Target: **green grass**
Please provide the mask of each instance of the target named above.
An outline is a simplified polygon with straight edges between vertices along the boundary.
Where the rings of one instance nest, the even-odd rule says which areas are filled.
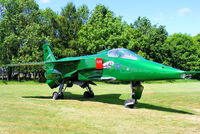
[[[97,86],[92,86],[95,93],[95,98],[91,99],[84,99],[82,95],[84,90],[77,86],[72,87],[66,91],[64,100],[52,101],[51,96],[53,90],[50,90],[47,85],[35,83],[23,83],[9,82],[6,84],[0,84],[0,90],[1,94],[0,99],[0,133],[5,134],[30,134],[28,133],[45,134],[50,133],[54,134],[61,133],[84,134],[123,134],[121,133],[130,134],[166,134],[170,133],[181,134],[195,134],[200,133],[200,82],[172,83],[155,83],[151,84],[145,83],[144,86],[145,87],[143,95],[141,99],[134,109],[127,109],[123,107],[124,100],[129,99],[130,95],[129,85],[123,84],[119,85],[115,84],[101,84]]]

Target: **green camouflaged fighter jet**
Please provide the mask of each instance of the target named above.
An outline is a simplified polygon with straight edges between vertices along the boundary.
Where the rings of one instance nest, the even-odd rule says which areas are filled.
[[[69,57],[56,60],[50,48],[49,44],[43,44],[44,54],[44,62],[28,63],[14,64],[4,65],[10,67],[14,66],[37,65],[43,65],[43,69],[45,70],[45,76],[47,80],[46,82],[51,89],[55,88],[59,86],[58,92],[54,92],[52,96],[54,100],[64,98],[63,93],[67,87],[71,87],[76,84],[83,88],[88,89],[84,93],[84,97],[89,98],[94,97],[94,94],[89,84],[95,85],[94,81],[131,81],[131,99],[125,101],[125,107],[132,108],[137,103],[137,99],[140,99],[143,91],[143,86],[141,85],[141,81],[161,80],[178,79],[186,78],[186,74],[200,73],[200,71],[185,71],[177,69],[154,62],[147,60],[143,58],[131,51],[123,48],[119,48],[110,50],[105,50],[98,53],[94,55],[83,56],[77,57]]]

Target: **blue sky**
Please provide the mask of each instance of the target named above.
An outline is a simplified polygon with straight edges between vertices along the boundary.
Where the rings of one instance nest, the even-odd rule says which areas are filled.
[[[200,33],[200,0],[35,0],[39,5],[41,9],[44,9],[48,7],[52,9],[57,12],[60,12],[63,7],[69,2],[72,2],[78,7],[83,4],[87,5],[91,12],[94,9],[97,4],[103,4],[115,13],[116,16],[122,16],[124,21],[128,23],[133,23],[139,16],[144,17],[146,17],[151,20],[152,24],[164,25],[169,33],[169,34],[178,33],[185,33],[194,36]]]

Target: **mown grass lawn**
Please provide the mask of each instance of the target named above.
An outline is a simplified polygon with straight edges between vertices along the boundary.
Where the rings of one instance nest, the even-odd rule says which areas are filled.
[[[0,133],[5,134],[27,134],[31,133],[38,134],[45,134],[49,133],[56,134],[62,133],[83,134],[158,134],[167,134],[196,134],[200,133],[200,82],[164,83],[143,84],[145,88],[141,99],[134,109],[128,109],[123,107],[124,100],[129,99],[130,95],[130,90],[129,85],[125,84],[118,85],[116,84],[100,84],[97,86],[92,86],[95,93],[95,98],[91,99],[84,99],[82,95],[84,90],[77,86],[72,87],[66,91],[64,100],[52,101],[51,96],[53,90],[50,90],[47,85],[44,84],[26,83],[16,83],[0,84]]]

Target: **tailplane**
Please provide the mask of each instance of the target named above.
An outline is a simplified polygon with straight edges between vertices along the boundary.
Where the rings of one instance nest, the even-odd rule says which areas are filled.
[[[42,46],[44,51],[44,61],[55,61],[56,60],[50,48],[50,44],[47,43]]]

